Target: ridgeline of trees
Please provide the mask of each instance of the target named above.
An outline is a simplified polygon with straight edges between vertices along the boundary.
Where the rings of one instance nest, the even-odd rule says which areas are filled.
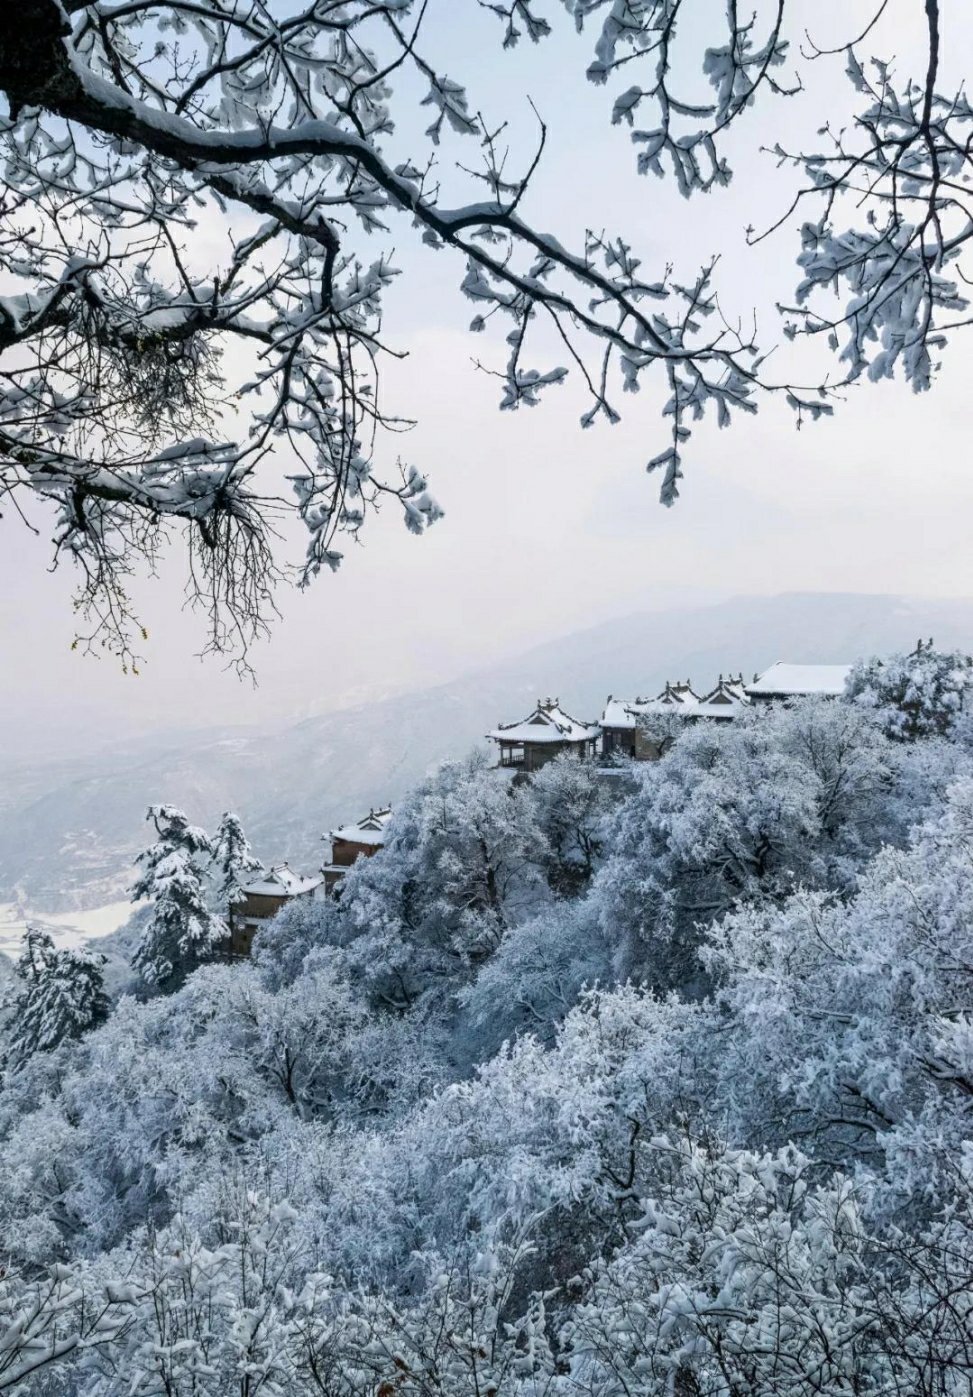
[[[159,839],[142,859],[139,893],[150,897],[130,993],[108,1005],[90,957],[30,936],[7,1007],[0,1113],[0,1391],[106,1397],[124,1390],[184,1397],[326,1394],[330,1397],[673,1397],[857,1397],[891,1392],[956,1397],[973,1383],[973,738],[971,661],[931,650],[856,667],[844,698],[744,714],[732,724],[688,726],[659,763],[633,764],[625,781],[607,781],[582,762],[557,760],[524,785],[509,784],[477,758],[445,765],[397,807],[382,854],[351,869],[338,899],[293,901],[257,938],[251,962],[210,963],[212,905],[253,860],[238,822],[227,817],[215,842],[164,805],[150,811]]]

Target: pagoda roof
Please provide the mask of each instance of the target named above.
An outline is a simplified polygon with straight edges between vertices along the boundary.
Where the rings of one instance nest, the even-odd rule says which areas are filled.
[[[654,701],[655,704],[670,707],[678,705],[685,708],[693,707],[700,702],[700,697],[692,688],[688,678],[684,683],[679,681],[673,683],[667,682],[664,688]]]
[[[852,668],[851,664],[800,664],[777,662],[746,686],[746,693],[751,696],[797,697],[801,696],[822,695],[836,697],[843,693],[846,679]]]
[[[665,713],[671,711],[671,706],[663,706],[657,699],[637,698],[633,700],[623,700],[610,697],[601,718],[601,724],[604,728],[635,730],[639,716],[654,713]]]
[[[629,701],[609,697],[600,721],[603,727],[618,730],[631,730],[637,727],[639,718],[644,716],[674,714],[703,718],[728,719],[733,717],[741,706],[749,702],[741,677],[725,679],[721,676],[715,688],[703,696],[696,694],[688,680],[684,683],[668,683],[657,697],[651,699],[639,698]]]
[[[486,735],[496,742],[542,744],[581,742],[596,739],[602,730],[598,724],[586,724],[570,716],[560,706],[558,699],[538,702],[534,710],[525,719],[509,724],[501,724]]]
[[[701,698],[695,712],[702,717],[728,718],[733,716],[738,708],[751,703],[741,676],[737,678],[720,675],[717,685],[708,693]]]
[[[285,862],[274,866],[267,870],[261,870],[245,881],[240,883],[240,889],[243,894],[292,897],[313,891],[323,880],[319,877],[306,877],[296,873]]]
[[[327,837],[333,841],[338,840],[378,847],[384,844],[387,826],[393,813],[389,806],[378,810],[370,810],[369,814],[357,822],[339,827],[330,831]]]

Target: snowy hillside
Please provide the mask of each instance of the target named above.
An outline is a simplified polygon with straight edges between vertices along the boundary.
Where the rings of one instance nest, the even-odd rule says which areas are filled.
[[[807,662],[847,662],[864,653],[912,646],[920,634],[946,646],[973,647],[973,602],[838,594],[800,594],[766,598],[741,598],[715,606],[643,613],[554,640],[490,669],[441,686],[272,729],[199,732],[130,741],[117,751],[48,764],[0,762],[0,902],[20,900],[47,913],[110,904],[125,895],[132,858],[144,839],[143,817],[149,801],[173,801],[211,827],[226,807],[240,812],[257,852],[267,860],[286,857],[296,866],[312,866],[320,854],[320,832],[373,806],[397,799],[428,767],[470,749],[496,721],[518,718],[541,695],[558,695],[567,711],[580,718],[597,718],[608,692],[625,696],[655,691],[670,677],[711,685],[720,671],[743,670],[747,677],[779,659]]]

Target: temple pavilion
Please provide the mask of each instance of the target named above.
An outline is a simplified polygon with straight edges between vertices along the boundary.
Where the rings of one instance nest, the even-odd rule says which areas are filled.
[[[368,814],[358,821],[332,830],[324,837],[330,842],[331,850],[330,860],[325,864],[322,870],[326,892],[331,892],[359,857],[371,857],[380,851],[385,841],[387,827],[392,815],[392,809],[388,806],[378,809],[371,809]]]
[[[693,722],[702,720],[723,721],[732,720],[749,701],[742,675],[724,677],[721,673],[716,687],[703,694],[696,693],[690,680],[668,682],[655,698],[618,699],[610,695],[601,718],[602,752],[605,757],[621,756],[642,760],[658,760],[671,745],[673,734],[669,719],[678,718]]]
[[[800,664],[777,662],[746,686],[746,693],[751,700],[758,703],[787,702],[804,696],[839,697],[844,691],[846,680],[852,668],[851,664]]]
[[[500,725],[486,735],[500,747],[500,766],[527,772],[535,771],[560,754],[567,752],[581,758],[594,757],[601,734],[601,726],[580,721],[565,713],[557,699],[538,700],[535,710],[518,722]]]
[[[268,869],[261,869],[241,882],[239,895],[229,908],[230,953],[233,957],[246,957],[250,955],[254,937],[257,931],[280,912],[285,905],[298,898],[312,897],[323,882],[323,876],[305,876],[291,870],[287,863],[283,862]]]

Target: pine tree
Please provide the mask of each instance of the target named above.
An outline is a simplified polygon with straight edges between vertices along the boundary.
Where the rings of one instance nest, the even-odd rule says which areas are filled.
[[[49,934],[31,927],[26,934],[24,949],[14,969],[19,983],[13,999],[13,1026],[8,1048],[8,1062],[19,1067],[37,1052],[51,1051],[64,1039],[75,1039],[107,1019],[111,1003],[104,990],[102,969],[106,957],[84,950],[57,949]]]
[[[147,983],[168,990],[176,987],[201,964],[221,957],[228,935],[227,922],[208,908],[204,891],[205,863],[213,857],[213,845],[203,830],[190,824],[184,813],[170,805],[150,806],[146,817],[153,822],[159,839],[138,858],[143,871],[133,888],[133,899],[148,899],[154,904],[132,961],[133,966]]]
[[[231,812],[224,812],[214,843],[213,862],[215,876],[217,880],[216,897],[219,908],[227,908],[239,898],[241,875],[258,870],[262,865],[253,853],[238,816]]]

